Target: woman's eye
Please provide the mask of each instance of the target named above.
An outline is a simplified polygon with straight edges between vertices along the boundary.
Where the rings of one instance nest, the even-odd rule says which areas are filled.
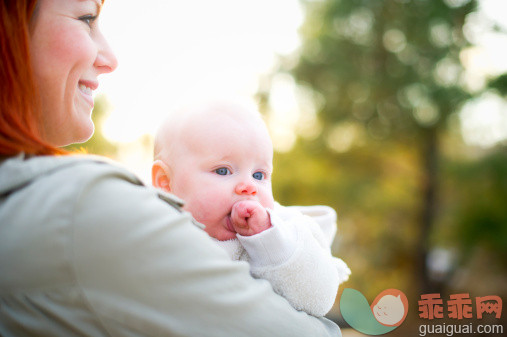
[[[85,22],[90,27],[97,18],[98,17],[90,14],[89,15],[85,15],[78,18],[79,20]]]
[[[256,173],[252,173],[254,174],[252,175],[254,179],[259,180],[263,180],[264,178],[264,173],[260,172],[254,172]]]
[[[227,168],[219,168],[215,170],[215,174],[216,173],[219,175],[226,175],[231,174],[230,170]]]

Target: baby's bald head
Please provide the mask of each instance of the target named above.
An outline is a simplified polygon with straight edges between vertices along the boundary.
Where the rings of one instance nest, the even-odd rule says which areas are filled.
[[[186,106],[172,113],[163,123],[156,134],[154,148],[154,159],[163,161],[169,165],[173,161],[177,160],[182,151],[189,151],[192,144],[192,138],[208,135],[210,131],[222,132],[221,126],[229,123],[233,123],[237,125],[243,125],[246,132],[260,132],[271,145],[271,141],[267,129],[261,115],[254,107],[243,102],[239,102],[227,100],[213,100]],[[218,130],[209,130],[210,128]]]

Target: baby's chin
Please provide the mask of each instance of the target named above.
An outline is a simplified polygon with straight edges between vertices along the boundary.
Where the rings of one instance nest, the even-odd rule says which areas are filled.
[[[237,239],[236,234],[235,232],[234,235],[220,236],[215,238],[219,241],[227,241],[235,239]]]
[[[233,232],[225,228],[213,228],[210,226],[206,226],[205,230],[208,234],[210,236],[220,241],[225,241],[229,240],[236,239],[236,232]]]

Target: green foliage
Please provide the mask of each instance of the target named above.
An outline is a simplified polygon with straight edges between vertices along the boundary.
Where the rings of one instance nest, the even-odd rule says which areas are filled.
[[[502,74],[489,82],[489,87],[495,89],[501,94],[505,96],[507,96],[507,74]]]
[[[507,268],[507,212],[505,207],[507,203],[507,153],[504,148],[500,148],[478,162],[462,163],[458,165],[454,164],[454,176],[458,190],[456,196],[459,201],[455,216],[456,220],[455,227],[456,236],[459,244],[468,257],[478,246],[490,250]]]
[[[426,254],[434,247],[453,248],[462,264],[453,268],[466,267],[466,258],[479,246],[488,248],[496,258],[507,261],[507,214],[504,209],[507,202],[507,179],[505,149],[501,147],[489,157],[476,156],[472,161],[459,153],[464,144],[455,142],[444,149],[442,145],[449,135],[450,119],[472,95],[462,85],[460,78],[464,71],[459,58],[460,52],[470,45],[463,35],[464,18],[477,8],[477,1],[369,0],[303,0],[307,17],[301,29],[302,45],[297,54],[297,63],[289,57],[278,71],[292,74],[298,85],[309,90],[313,95],[322,132],[314,139],[299,139],[290,153],[276,154],[273,181],[275,198],[283,204],[326,204],[335,208],[339,215],[339,239],[332,251],[349,263],[353,273],[347,286],[359,289],[371,298],[386,288],[404,289],[408,294],[419,295],[423,291],[419,284]],[[332,145],[331,137],[351,124],[357,132],[350,146],[340,148]],[[501,91],[505,77],[499,77],[491,86]],[[263,104],[269,101],[269,96],[262,92]],[[450,283],[439,286],[454,287]],[[431,278],[427,270],[424,277]],[[450,282],[449,278],[437,282]]]
[[[337,210],[338,218],[339,238],[333,248],[333,253],[342,258],[350,265],[353,271],[351,281],[346,285],[360,289],[371,298],[384,289],[391,287],[408,290],[413,288],[406,274],[413,258],[413,248],[418,239],[418,233],[414,225],[414,209],[418,204],[418,186],[416,178],[419,174],[419,168],[413,152],[395,142],[371,142],[346,153],[332,155],[318,142],[301,141],[292,152],[283,154],[276,154],[274,166],[273,185],[275,199],[284,204],[301,204],[305,205],[326,204]],[[377,280],[371,285],[370,279]]]
[[[468,96],[457,80],[463,71],[458,54],[467,44],[461,29],[466,15],[476,7],[475,1],[468,2],[465,6],[453,8],[440,1],[396,1],[392,0],[370,1],[330,1],[306,1],[307,19],[301,31],[304,41],[298,65],[290,71],[300,83],[307,85],[323,95],[326,103],[320,114],[326,125],[331,126],[335,123],[352,118],[365,124],[371,136],[382,139],[389,135],[399,137],[407,134],[412,136],[422,128],[445,125],[446,116],[455,111]]]

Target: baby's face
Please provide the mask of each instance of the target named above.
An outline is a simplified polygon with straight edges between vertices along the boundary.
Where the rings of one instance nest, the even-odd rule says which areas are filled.
[[[232,118],[228,115],[218,114],[208,116],[195,122],[183,135],[182,146],[177,149],[178,154],[174,156],[175,160],[170,164],[170,185],[172,193],[185,200],[185,210],[190,211],[195,219],[206,226],[205,230],[209,235],[222,241],[236,238],[236,233],[230,230],[227,223],[230,218],[232,206],[240,200],[252,200],[257,201],[264,207],[273,209],[273,199],[271,187],[271,178],[273,153],[272,146],[269,136],[261,121],[251,117]]]

